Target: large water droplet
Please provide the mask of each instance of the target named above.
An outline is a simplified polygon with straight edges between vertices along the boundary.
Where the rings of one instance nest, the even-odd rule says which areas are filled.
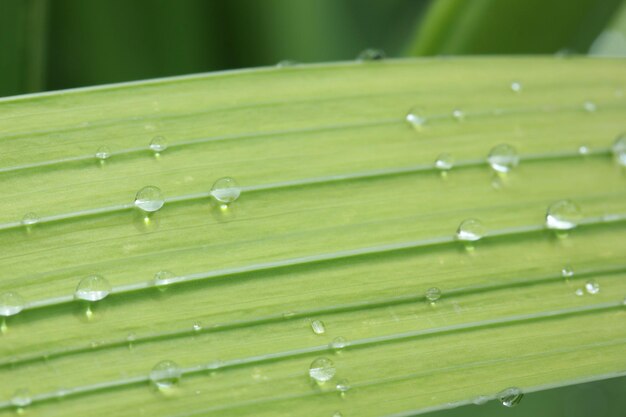
[[[156,273],[153,278],[153,285],[162,290],[163,290],[170,284],[174,281],[177,275],[172,272],[165,270],[163,270]]]
[[[504,406],[509,407],[513,407],[517,405],[522,399],[524,395],[520,388],[515,387],[511,387],[506,389],[502,391],[497,395],[500,401]]]
[[[139,190],[136,195],[134,202],[135,206],[142,210],[146,212],[153,212],[157,211],[163,207],[164,203],[164,198],[161,191],[158,187],[154,186],[146,186]]]
[[[40,217],[35,213],[31,212],[27,212],[23,217],[21,221],[21,223],[25,226],[31,226],[36,224],[40,221]]]
[[[77,299],[94,302],[101,300],[108,296],[113,289],[107,279],[99,275],[91,275],[82,279],[77,286],[75,292],[75,298]]]
[[[97,149],[95,156],[98,160],[103,161],[107,159],[111,156],[111,152],[108,146],[102,146]]]
[[[357,60],[362,61],[377,61],[385,59],[386,55],[384,51],[380,50],[381,49],[368,48],[363,51],[358,55]]]
[[[174,362],[167,359],[156,364],[149,374],[149,378],[154,387],[161,391],[170,389],[176,386],[180,381],[182,374],[182,369]]]
[[[213,185],[211,191],[211,195],[220,203],[225,204],[229,204],[237,200],[240,196],[241,192],[241,188],[238,184],[233,178],[229,177],[224,177],[217,180]]]
[[[437,158],[435,162],[435,167],[440,170],[443,171],[447,171],[452,169],[455,161],[454,157],[451,154],[447,153],[441,153]]]
[[[29,406],[32,402],[32,398],[30,393],[28,389],[18,389],[12,396],[10,401],[13,406],[17,408],[23,408]]]
[[[617,162],[622,166],[626,166],[626,133],[617,137],[611,148],[614,157]]]
[[[0,294],[0,316],[6,317],[15,315],[21,312],[24,308],[26,304],[24,298],[15,292],[10,291]]]
[[[513,92],[518,93],[522,91],[523,87],[520,81],[515,81],[511,83],[510,87]]]
[[[320,320],[313,320],[311,323],[311,328],[315,334],[320,335],[325,333],[325,327],[324,323]]]
[[[496,172],[505,173],[509,172],[519,164],[519,156],[515,148],[507,144],[500,144],[491,149],[488,155],[487,160],[492,169],[496,171]]]
[[[320,383],[327,382],[335,376],[336,370],[335,366],[332,360],[324,357],[321,357],[314,360],[311,364],[309,370],[309,374],[312,379]]]
[[[480,240],[485,234],[486,230],[482,222],[476,219],[471,218],[463,221],[459,226],[457,230],[456,235],[458,240],[468,242],[472,242]]]
[[[585,289],[588,294],[594,295],[599,293],[600,291],[600,285],[594,280],[590,280],[585,283]]]
[[[155,136],[152,140],[149,145],[150,150],[157,154],[162,152],[166,150],[167,148],[167,141],[165,137],[161,136]]]
[[[554,230],[570,230],[576,227],[578,223],[582,218],[582,212],[577,204],[570,200],[561,200],[550,205],[547,211],[545,223],[547,228]]]
[[[427,290],[425,294],[426,299],[431,303],[433,303],[440,299],[442,293],[440,289],[436,287],[432,287]]]
[[[420,131],[427,122],[427,119],[419,108],[411,108],[405,117],[405,119],[413,128]]]
[[[583,104],[583,109],[587,112],[591,113],[596,111],[597,110],[597,106],[594,102],[590,101],[585,101]]]

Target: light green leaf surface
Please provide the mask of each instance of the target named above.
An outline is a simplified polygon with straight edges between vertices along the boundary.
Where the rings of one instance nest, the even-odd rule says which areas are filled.
[[[10,401],[16,390],[28,389],[33,403],[24,410],[30,416],[106,415],[125,416],[333,416],[408,415],[489,396],[513,385],[529,391],[625,374],[626,310],[622,304],[626,293],[626,176],[610,155],[610,145],[625,128],[626,60],[524,58],[496,59],[400,60],[246,70],[0,100],[0,178],[4,195],[0,207],[0,291],[18,291],[29,303],[23,312],[8,318],[0,342],[0,416],[16,412]],[[585,215],[579,227],[565,234],[546,231],[544,226],[546,207],[562,198],[576,200]],[[96,272],[112,284],[113,294],[89,307],[71,298],[80,279]],[[521,164],[506,176],[495,175],[484,161],[490,149],[503,142],[517,148]],[[178,388],[159,392],[148,384],[152,366],[165,359],[178,363],[184,372]],[[131,206],[137,190],[146,185],[160,186],[167,200],[161,211],[147,218]],[[223,176],[235,177],[244,188],[240,199],[223,209],[208,197],[213,182]],[[466,218],[480,218],[488,234],[470,248],[454,239],[457,226]],[[320,356],[334,361],[336,377],[320,386],[309,379],[309,364]],[[155,272],[172,271],[179,281],[162,292],[151,284]],[[444,176],[432,164],[444,151],[453,155],[458,165]],[[405,121],[406,112],[417,105],[427,124],[416,130]],[[157,157],[147,146],[155,135],[166,136],[170,146]],[[433,286],[442,289],[442,298],[433,305],[425,301],[424,292]],[[102,163],[93,156],[101,145],[110,147],[111,157]],[[40,223],[25,227],[19,221],[30,211],[40,217]],[[322,335],[311,331],[313,319],[325,323]],[[594,280],[601,290],[593,295],[583,288]],[[341,396],[335,387],[346,380],[351,388]],[[560,272],[570,266],[575,274],[565,280]],[[452,117],[453,109],[463,110],[463,121]],[[510,90],[512,81],[523,85],[519,93]]]

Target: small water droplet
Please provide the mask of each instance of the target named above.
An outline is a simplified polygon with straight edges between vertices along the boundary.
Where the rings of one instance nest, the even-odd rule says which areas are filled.
[[[575,293],[576,296],[583,296],[584,294],[584,293],[583,289],[580,288],[576,290]]]
[[[298,64],[296,61],[287,59],[286,60],[282,60],[277,63],[276,66],[276,67],[281,68],[288,67],[292,67],[298,65]]]
[[[107,159],[111,156],[111,152],[108,146],[102,146],[97,149],[95,156],[98,160],[103,161]]]
[[[577,204],[570,200],[561,200],[550,205],[547,211],[545,223],[547,228],[554,230],[569,230],[574,229],[582,218],[582,212]]]
[[[457,239],[461,241],[470,242],[478,241],[486,234],[486,230],[482,222],[476,219],[471,218],[463,221],[459,226],[456,233]]]
[[[333,413],[332,417],[344,417],[344,415],[339,411],[337,411]]]
[[[590,149],[589,147],[585,145],[581,145],[578,149],[578,153],[583,156],[589,155],[590,153]]]
[[[596,111],[597,110],[597,106],[594,102],[590,101],[585,101],[583,104],[583,109],[587,112],[591,113]]]
[[[511,83],[510,87],[513,92],[518,93],[522,91],[523,87],[520,81],[515,81]]]
[[[451,154],[447,153],[441,153],[437,158],[435,162],[435,167],[440,170],[443,171],[447,171],[452,169],[454,165],[455,160],[453,156]]]
[[[78,299],[93,302],[101,300],[108,296],[113,289],[107,279],[99,275],[91,275],[82,279],[77,286],[74,294],[76,299]]]
[[[345,395],[351,388],[349,381],[346,379],[340,379],[336,384],[336,390],[341,394],[339,395],[345,396]]]
[[[594,280],[590,280],[585,283],[585,289],[588,294],[594,295],[599,293],[600,291],[600,287],[598,283]]]
[[[325,333],[325,327],[324,323],[320,320],[313,320],[311,323],[311,328],[315,334],[320,335]]]
[[[23,408],[29,406],[32,402],[32,398],[30,393],[28,389],[18,389],[11,398],[11,403],[14,407],[19,408]]]
[[[440,289],[436,287],[432,287],[427,290],[425,294],[426,299],[432,304],[439,300],[441,297],[442,293]]]
[[[213,185],[210,194],[220,203],[228,205],[232,203],[237,200],[240,196],[241,192],[241,188],[238,184],[233,178],[229,177],[224,177],[217,180]]]
[[[24,308],[26,304],[24,298],[15,292],[10,291],[0,294],[0,316],[6,317],[15,315],[21,312]]]
[[[520,388],[515,387],[511,387],[506,389],[502,391],[497,395],[500,401],[504,406],[509,407],[513,407],[520,403],[524,395]]]
[[[493,147],[488,155],[487,160],[492,169],[497,172],[506,173],[510,171],[519,164],[519,156],[515,148],[507,144],[500,144],[494,147]]]
[[[178,385],[182,376],[182,371],[178,365],[174,362],[169,360],[165,360],[156,364],[149,374],[149,378],[153,386],[159,390],[164,391],[173,388]]]
[[[563,267],[561,271],[561,276],[567,280],[568,279],[574,276],[574,272],[573,268],[569,265],[567,265]]]
[[[612,153],[616,161],[622,166],[626,166],[626,133],[625,133],[618,136],[613,144],[611,148]]]
[[[454,109],[452,112],[452,117],[458,121],[460,122],[465,120],[466,115],[465,114],[461,109]]]
[[[154,186],[147,186],[140,189],[137,193],[135,197],[134,203],[136,207],[146,212],[153,212],[157,211],[163,207],[165,201],[161,191],[158,187]]]
[[[27,212],[23,217],[21,221],[22,225],[27,226],[31,226],[36,224],[40,221],[40,217],[35,213],[31,212]]]
[[[157,154],[162,152],[166,150],[167,148],[167,141],[165,137],[161,136],[155,136],[151,141],[149,145],[149,149],[153,151],[153,152]]]
[[[346,339],[342,336],[338,336],[333,339],[330,344],[331,349],[338,353],[346,347],[348,343]]]
[[[177,277],[177,275],[172,272],[165,270],[163,270],[156,273],[153,278],[153,285],[161,290],[166,290],[167,286],[174,282]]]
[[[421,110],[417,108],[411,108],[404,118],[415,130],[421,130],[427,122],[427,118],[423,114]]]
[[[311,378],[319,383],[323,383],[328,381],[334,377],[336,372],[335,366],[332,360],[324,357],[321,357],[314,360],[311,364],[309,370],[309,374]]]
[[[137,338],[136,334],[131,332],[127,335],[126,340],[128,344],[128,348],[132,350],[134,346],[134,342],[138,339]]]
[[[489,397],[484,395],[480,395],[476,397],[475,397],[472,402],[476,405],[481,405],[485,404],[489,401]]]
[[[378,61],[382,60],[386,58],[386,56],[385,52],[379,49],[369,48],[363,51],[358,55],[357,60],[362,61]]]
[[[202,329],[202,325],[198,322],[194,322],[192,326],[192,330],[195,332],[200,332]]]

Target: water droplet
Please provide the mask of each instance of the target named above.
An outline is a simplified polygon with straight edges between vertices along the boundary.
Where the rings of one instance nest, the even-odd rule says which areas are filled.
[[[18,389],[11,398],[11,404],[15,407],[19,408],[23,408],[28,406],[32,403],[32,399],[30,393],[28,389]]]
[[[584,294],[583,289],[580,288],[575,291],[575,295],[579,296],[583,296]]]
[[[0,316],[6,317],[15,315],[21,312],[24,308],[26,304],[24,298],[17,293],[12,291],[0,294]]]
[[[192,326],[192,330],[195,332],[200,332],[202,329],[202,325],[198,322],[194,322]]]
[[[590,101],[585,101],[583,104],[583,109],[587,112],[591,113],[596,111],[597,110],[597,106],[594,102]]]
[[[476,397],[475,397],[472,402],[476,405],[482,405],[488,402],[489,401],[489,397],[484,395],[480,395]]]
[[[509,407],[513,407],[520,403],[524,395],[520,388],[515,387],[511,387],[506,389],[502,391],[497,395],[500,401],[504,406]]]
[[[154,186],[146,186],[139,190],[136,195],[134,202],[135,206],[144,211],[145,212],[153,212],[157,211],[162,208],[165,202],[161,191],[158,187]]]
[[[590,153],[590,149],[589,147],[585,145],[581,145],[578,149],[578,153],[583,156],[589,155]]]
[[[600,291],[600,287],[598,283],[594,280],[590,280],[585,283],[585,289],[588,294],[594,295],[599,293]]]
[[[136,334],[131,332],[127,335],[126,340],[128,344],[128,348],[132,350],[134,346],[134,343],[137,339]]]
[[[172,272],[165,270],[163,270],[156,273],[153,278],[153,285],[161,290],[165,290],[168,285],[175,281],[177,275]]]
[[[229,177],[224,177],[217,180],[213,185],[211,190],[211,194],[218,202],[226,205],[231,203],[237,200],[240,196],[241,192],[241,188],[238,184],[233,178]]]
[[[385,59],[386,55],[385,52],[379,49],[368,48],[363,51],[358,55],[357,60],[362,61],[377,61]]]
[[[440,170],[445,171],[451,170],[453,167],[455,160],[453,156],[451,154],[447,153],[441,153],[437,158],[435,162],[435,167]]]
[[[23,217],[21,221],[22,225],[27,226],[31,226],[36,224],[40,221],[40,217],[35,213],[31,212],[27,212]]]
[[[155,136],[152,140],[149,145],[150,150],[151,150],[155,153],[160,153],[166,150],[167,148],[167,140],[162,136]]]
[[[339,337],[334,338],[330,344],[330,346],[334,351],[338,353],[346,347],[348,343],[346,339],[341,336],[337,336]]]
[[[328,381],[334,377],[336,372],[335,366],[332,360],[324,357],[321,357],[314,360],[311,364],[309,370],[309,374],[311,378],[319,383],[323,383]]]
[[[507,144],[500,144],[491,149],[488,155],[487,160],[492,169],[497,172],[506,173],[510,171],[519,164],[519,156],[515,148]]]
[[[82,279],[77,286],[74,294],[76,299],[94,302],[101,300],[108,296],[113,289],[107,279],[99,275],[91,275]]]
[[[517,93],[521,92],[523,88],[522,84],[518,81],[515,81],[511,83],[510,87],[513,92]]]
[[[156,364],[149,374],[149,379],[154,387],[161,391],[167,390],[176,386],[180,381],[182,374],[180,367],[175,362],[167,360],[165,360]]]
[[[476,219],[471,218],[463,221],[459,226],[456,233],[458,240],[468,242],[472,242],[480,240],[486,233],[486,230],[482,222]]]
[[[567,280],[568,279],[574,276],[574,272],[573,268],[569,265],[567,265],[563,267],[561,271],[561,276]]]
[[[577,204],[570,200],[561,200],[550,205],[547,211],[545,223],[547,228],[554,230],[569,230],[574,229],[582,218],[582,213]]]
[[[413,128],[417,130],[421,130],[426,123],[427,119],[423,114],[420,109],[416,108],[411,108],[405,117],[405,119]]]
[[[324,334],[325,332],[325,327],[324,323],[320,320],[313,320],[311,323],[311,327],[314,333],[318,335]]]
[[[626,166],[626,132],[617,137],[611,148],[614,157],[617,162],[622,166]]]
[[[298,64],[296,61],[286,59],[288,60],[283,60],[279,61],[276,65],[276,67],[280,68],[296,66]]]
[[[332,417],[344,417],[344,415],[339,411],[337,411],[333,413]]]
[[[454,109],[452,112],[452,117],[458,121],[460,122],[465,120],[465,114],[462,110],[458,109]]]
[[[434,303],[441,298],[442,293],[440,289],[436,287],[432,287],[427,290],[425,294],[426,299],[431,303]]]
[[[343,397],[351,388],[351,387],[348,380],[346,379],[340,379],[336,384],[336,389]]]
[[[107,159],[111,156],[111,152],[108,146],[102,146],[97,149],[95,156],[98,160],[103,161]]]

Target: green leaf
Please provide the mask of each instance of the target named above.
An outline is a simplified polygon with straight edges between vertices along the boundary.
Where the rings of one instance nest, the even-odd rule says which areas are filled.
[[[0,339],[0,414],[11,415],[18,404],[26,404],[24,389],[30,393],[29,416],[107,415],[306,416],[373,416],[419,412],[470,402],[482,395],[492,398],[512,385],[526,392],[625,374],[626,266],[624,262],[626,205],[625,172],[611,157],[610,146],[624,128],[625,61],[605,59],[498,58],[486,59],[398,60],[246,70],[0,99],[0,175],[4,192],[0,208],[0,292],[17,291],[28,302],[23,312],[7,318]],[[555,233],[544,226],[547,207],[568,198],[580,205],[583,216],[575,230]],[[114,289],[108,297],[89,306],[72,298],[79,281],[92,273],[105,277]],[[502,142],[516,148],[520,165],[505,175],[495,175],[484,160],[491,149]],[[177,387],[160,391],[149,385],[150,369],[163,360],[175,361],[184,373]],[[160,186],[166,198],[164,208],[148,216],[133,207],[135,192],[146,185]],[[224,208],[210,197],[213,181],[228,175],[242,184],[241,198]],[[482,221],[487,235],[470,246],[454,238],[459,223],[471,217]],[[318,357],[330,358],[337,372],[329,382],[317,385],[309,376],[309,366]],[[173,282],[163,291],[154,287],[153,276],[160,271],[172,271]],[[444,152],[457,161],[448,173],[439,172],[433,163]],[[157,156],[147,146],[156,135],[165,137],[170,145]],[[413,106],[424,123],[415,129],[404,118]],[[443,293],[437,302],[426,302],[425,291],[436,286]],[[106,161],[93,156],[104,145],[111,151]],[[340,396],[336,386],[351,388]]]

